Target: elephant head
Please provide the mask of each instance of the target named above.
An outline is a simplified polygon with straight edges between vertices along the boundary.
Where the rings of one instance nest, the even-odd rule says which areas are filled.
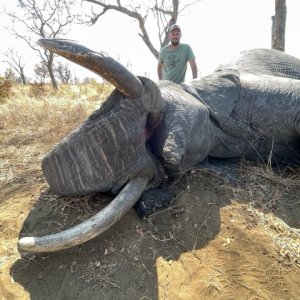
[[[95,52],[73,41],[61,39],[42,39],[37,43],[44,48],[83,66],[101,76],[113,84],[116,88],[101,107],[90,116],[81,126],[60,142],[45,157],[42,162],[42,168],[47,181],[54,192],[63,195],[80,195],[92,192],[118,191],[123,188],[116,198],[104,209],[88,220],[68,230],[43,237],[24,237],[19,240],[19,246],[27,251],[42,252],[56,251],[80,244],[94,237],[109,228],[127,212],[139,198],[145,189],[159,185],[164,175],[163,169],[156,158],[147,147],[147,139],[161,119],[161,112],[164,104],[158,87],[149,79],[136,77],[120,64],[102,53]]]

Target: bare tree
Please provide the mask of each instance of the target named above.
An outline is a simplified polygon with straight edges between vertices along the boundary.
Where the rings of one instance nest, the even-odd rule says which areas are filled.
[[[33,50],[37,52],[46,66],[54,89],[57,89],[57,84],[54,76],[53,65],[54,55],[50,52],[37,47],[36,40],[40,38],[54,38],[66,34],[69,30],[72,23],[79,20],[79,16],[70,11],[78,1],[72,0],[42,0],[38,1],[34,0],[18,0],[18,11],[6,12],[12,21],[12,27],[10,28],[17,37],[24,40]]]
[[[8,49],[8,51],[4,53],[4,55],[6,58],[7,59],[3,61],[5,62],[14,70],[18,73],[20,77],[23,84],[26,84],[26,78],[24,72],[25,62],[24,64],[23,59],[21,55],[14,49]]]
[[[55,72],[62,83],[67,84],[69,83],[72,78],[71,71],[69,65],[67,63],[63,64],[63,63],[59,61],[56,65],[55,68]]]
[[[159,38],[160,48],[168,43],[168,33],[170,26],[176,23],[179,15],[185,8],[201,0],[188,1],[172,0],[145,0],[142,5],[140,1],[130,1],[130,4],[126,5],[121,4],[121,0],[110,1],[100,0],[83,0],[87,2],[93,3],[101,7],[101,11],[98,13],[92,12],[92,16],[90,22],[91,24],[95,24],[99,18],[109,11],[113,10],[124,14],[137,21],[141,32],[139,34],[143,41],[155,57],[158,58],[159,54],[159,49],[156,49],[150,38],[146,26],[146,22],[149,14],[153,15],[156,21],[158,32],[158,40]],[[180,3],[184,4],[181,8]]]
[[[272,16],[272,48],[275,49],[285,52],[285,37],[286,21],[287,9],[286,4],[286,0],[275,0],[275,16]]]
[[[35,75],[39,83],[45,83],[45,81],[48,76],[48,68],[44,61],[39,62],[41,63],[35,65],[34,70]]]

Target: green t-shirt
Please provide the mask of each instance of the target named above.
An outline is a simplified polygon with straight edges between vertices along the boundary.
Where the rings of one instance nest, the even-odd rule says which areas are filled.
[[[187,68],[187,61],[195,58],[194,54],[191,48],[188,44],[181,44],[175,49],[171,49],[168,45],[162,48],[159,55],[158,62],[163,64],[162,71],[162,79],[171,81],[175,83],[181,83],[184,81]]]

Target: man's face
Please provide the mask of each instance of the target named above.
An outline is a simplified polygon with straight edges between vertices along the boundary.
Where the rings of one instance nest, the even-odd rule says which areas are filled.
[[[170,31],[169,37],[170,41],[173,46],[177,46],[179,44],[181,36],[181,32],[177,29],[174,29],[174,31],[173,29],[171,33]]]

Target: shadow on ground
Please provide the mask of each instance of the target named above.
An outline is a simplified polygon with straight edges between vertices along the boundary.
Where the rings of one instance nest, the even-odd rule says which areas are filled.
[[[159,264],[171,265],[175,261],[179,261],[184,253],[190,253],[196,250],[203,249],[215,239],[219,233],[222,223],[228,230],[233,212],[228,211],[227,215],[228,219],[221,220],[220,209],[230,206],[236,186],[203,171],[193,171],[174,183],[173,188],[176,195],[172,204],[169,208],[155,213],[146,220],[140,220],[133,209],[125,217],[102,235],[77,247],[55,253],[35,254],[22,253],[22,258],[17,261],[11,269],[11,275],[15,281],[22,285],[29,294],[31,300],[53,299],[182,299],[174,295],[165,296],[159,291],[164,283],[160,282],[158,275]],[[79,223],[100,210],[112,198],[108,195],[93,194],[84,197],[70,198],[62,198],[45,191],[40,197],[24,223],[20,236],[29,235],[41,235],[59,231]],[[290,202],[286,202],[282,205],[276,204],[279,209],[270,208],[273,212],[278,213],[279,217],[292,227],[299,228],[300,205],[295,204],[296,199],[290,198]],[[255,295],[255,291],[239,284],[244,289],[251,295]],[[218,287],[210,292],[207,298],[217,295]],[[192,269],[186,271],[191,281],[194,277]],[[244,218],[240,223],[249,226],[249,218]],[[240,282],[232,274],[232,286]],[[228,285],[219,281],[224,290],[229,289]],[[229,245],[232,238],[229,234],[225,241]],[[198,284],[199,288],[204,285],[203,277]],[[187,290],[185,299],[192,299]],[[168,272],[164,282],[168,282]],[[239,224],[236,229],[242,231]],[[232,261],[239,261],[235,257]],[[163,286],[164,291],[168,288]]]

